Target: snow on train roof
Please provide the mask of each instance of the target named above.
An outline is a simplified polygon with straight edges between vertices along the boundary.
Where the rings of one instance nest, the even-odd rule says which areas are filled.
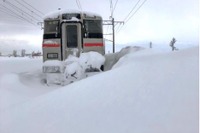
[[[101,15],[94,13],[86,11],[75,10],[71,10],[67,9],[69,10],[57,10],[49,13],[44,16],[44,19],[53,19],[58,18],[59,15],[69,13],[69,14],[76,13],[85,14],[89,17],[93,17],[98,16],[96,17],[101,17]]]

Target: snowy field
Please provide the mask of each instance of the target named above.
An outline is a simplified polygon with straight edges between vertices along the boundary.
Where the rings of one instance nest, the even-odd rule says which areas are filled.
[[[111,55],[107,55],[106,63],[108,71],[86,78],[66,86],[53,85],[49,86],[45,85],[44,76],[42,73],[42,58],[37,58],[33,59],[27,58],[10,58],[0,57],[0,133],[198,133],[199,107],[199,46],[173,52],[159,52],[149,49],[144,49],[135,47],[131,49],[124,49],[117,54]]]

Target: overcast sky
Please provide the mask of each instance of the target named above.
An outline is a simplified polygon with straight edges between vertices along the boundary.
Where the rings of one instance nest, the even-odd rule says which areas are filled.
[[[126,20],[124,26],[120,28],[119,25],[116,25],[116,43],[121,44],[143,42],[169,42],[173,36],[180,42],[192,42],[198,44],[199,32],[199,0],[148,0],[141,6],[141,4],[146,0],[141,0],[135,10],[134,9],[130,15],[133,15],[129,20],[125,19],[131,11],[138,1],[139,0],[112,0],[113,6],[116,4],[115,9],[113,15],[115,20],[122,21]],[[41,16],[50,12],[57,10],[58,8],[65,9],[79,9],[77,5],[76,0],[33,0],[5,0],[5,3],[1,0],[0,5],[0,39],[11,39],[26,40],[36,45],[41,45],[42,34],[43,32],[40,27],[35,25],[39,19],[41,22],[42,20]],[[110,0],[79,0],[81,4],[82,10],[87,11],[94,12],[102,15],[103,19],[108,20],[111,14],[110,7]],[[15,14],[20,12],[20,9],[28,13],[29,17],[33,16],[34,18],[27,20],[35,23],[33,24],[20,18]],[[104,33],[111,33],[111,28],[109,27],[104,27]],[[17,10],[15,6],[21,8]],[[142,7],[136,12],[137,8]],[[21,14],[23,16],[28,15],[26,14]],[[35,10],[35,9],[41,11],[39,12]],[[106,38],[110,39],[108,35]],[[36,9],[31,8],[33,7]],[[122,29],[119,31],[117,30]]]

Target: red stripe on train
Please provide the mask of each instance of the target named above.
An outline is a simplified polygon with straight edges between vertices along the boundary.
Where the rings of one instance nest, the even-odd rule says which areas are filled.
[[[87,47],[97,47],[98,46],[99,47],[103,47],[105,45],[102,43],[84,43],[84,46]]]
[[[60,47],[60,44],[43,44],[43,47],[49,48],[52,47]]]

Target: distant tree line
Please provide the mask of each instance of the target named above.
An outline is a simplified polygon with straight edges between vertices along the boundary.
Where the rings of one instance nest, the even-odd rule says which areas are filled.
[[[12,54],[4,55],[1,53],[3,52],[0,52],[0,56],[6,56],[11,57],[11,56],[14,57],[27,57],[25,56],[31,57],[35,57],[42,56],[42,53],[38,51],[39,52],[34,52],[33,50],[33,52],[28,54],[28,52],[27,54],[25,49],[22,49],[20,54],[18,54],[17,50],[13,50]]]

